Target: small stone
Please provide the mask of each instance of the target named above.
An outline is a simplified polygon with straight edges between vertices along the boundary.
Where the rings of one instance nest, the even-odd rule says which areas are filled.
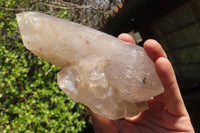
[[[163,92],[163,87],[157,74],[153,63],[149,58],[142,47],[121,41],[114,37],[88,27],[37,12],[25,12],[23,13],[17,14],[17,20],[25,47],[36,55],[41,57],[53,64],[61,68],[61,70],[58,75],[58,85],[65,93],[75,101],[85,104],[94,112],[108,117],[115,120],[125,117],[131,117],[136,115],[140,112],[149,109],[145,101]]]

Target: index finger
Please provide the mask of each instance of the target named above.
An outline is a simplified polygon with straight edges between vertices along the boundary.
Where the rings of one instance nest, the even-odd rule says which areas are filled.
[[[127,33],[123,33],[119,35],[118,38],[119,39],[125,42],[129,42],[135,44],[135,42],[133,38],[128,34]]]

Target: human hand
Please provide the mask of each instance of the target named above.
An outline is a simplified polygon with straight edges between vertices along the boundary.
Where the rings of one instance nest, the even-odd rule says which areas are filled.
[[[151,59],[154,63],[158,74],[164,87],[164,93],[161,94],[147,101],[148,105],[149,105],[149,109],[132,118],[124,118],[120,120],[116,121],[111,120],[104,116],[101,116],[92,112],[92,111],[88,109],[93,121],[94,128],[96,133],[119,133],[117,132],[124,133],[153,133],[157,132],[162,133],[176,133],[180,132],[189,133],[195,133],[192,125],[181,95],[179,89],[174,72],[172,66],[160,44],[154,40],[147,40],[144,44],[144,48],[146,52]],[[134,43],[133,38],[127,34],[121,34],[118,38],[124,41]]]

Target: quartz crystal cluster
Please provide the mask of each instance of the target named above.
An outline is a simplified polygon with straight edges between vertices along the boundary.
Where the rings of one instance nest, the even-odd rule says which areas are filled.
[[[23,13],[17,14],[17,19],[24,45],[36,55],[41,57],[53,64],[61,68],[61,70],[58,74],[58,85],[65,93],[75,101],[82,103],[89,107],[94,112],[108,117],[115,120],[120,118],[133,116],[144,110],[149,109],[145,101],[152,97],[157,95],[163,92],[163,87],[157,74],[153,63],[146,54],[143,49],[143,48],[132,44],[123,42],[114,37],[88,27],[37,12],[25,12]]]

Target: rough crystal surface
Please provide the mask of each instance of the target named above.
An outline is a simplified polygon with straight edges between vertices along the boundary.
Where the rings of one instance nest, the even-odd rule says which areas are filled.
[[[118,119],[124,117],[130,117],[135,115],[142,111],[146,110],[148,107],[145,101],[150,98],[163,92],[163,88],[157,74],[153,63],[146,54],[143,49],[143,48],[132,44],[123,42],[114,37],[93,29],[71,22],[36,12],[25,12],[23,13],[17,14],[17,19],[24,44],[27,48],[35,54],[45,59],[55,65],[61,68],[61,70],[58,75],[58,85],[65,93],[75,101],[85,104],[93,111],[99,114],[104,115],[112,119]]]

